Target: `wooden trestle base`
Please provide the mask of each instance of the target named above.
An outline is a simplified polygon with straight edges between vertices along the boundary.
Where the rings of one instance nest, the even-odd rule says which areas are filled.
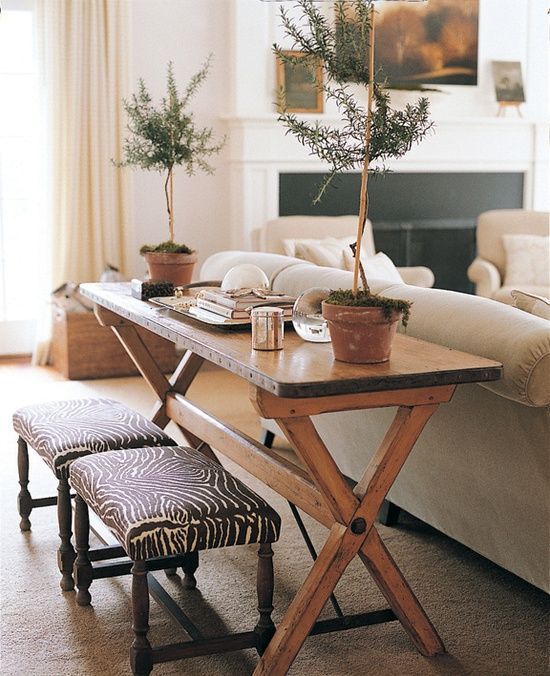
[[[392,373],[371,367],[359,368],[334,362],[326,346],[317,347],[314,355],[291,335],[285,346],[285,360],[250,353],[249,336],[225,335],[171,319],[159,318],[148,304],[125,299],[124,292],[110,292],[105,285],[84,285],[84,293],[97,302],[96,313],[100,322],[111,327],[158,397],[152,418],[161,428],[174,419],[190,444],[213,458],[220,452],[326,527],[330,532],[306,578],[283,617],[256,668],[255,675],[276,676],[286,674],[308,635],[397,619],[422,655],[431,657],[446,651],[441,639],[381,539],[374,521],[386,496],[423,429],[440,404],[450,401],[458,383],[499,379],[501,364],[399,335]],[[276,421],[303,464],[304,469],[192,403],[185,395],[205,358],[251,381],[250,400],[260,415]],[[396,415],[378,449],[355,486],[349,486],[315,428],[310,417],[321,413],[387,407],[397,407]],[[317,622],[320,613],[348,565],[357,555],[389,604],[389,609]],[[171,378],[164,377],[136,330],[134,322],[178,342],[187,350]],[[293,379],[292,360],[296,353],[303,381]]]

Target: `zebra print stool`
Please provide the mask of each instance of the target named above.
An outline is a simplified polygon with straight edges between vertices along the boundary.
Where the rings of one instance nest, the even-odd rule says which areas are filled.
[[[87,455],[115,449],[162,445],[167,446],[176,443],[156,425],[143,416],[120,403],[109,399],[79,399],[78,400],[47,402],[22,408],[13,413],[13,426],[18,436],[18,464],[20,491],[18,497],[18,510],[21,518],[20,529],[27,532],[31,527],[29,517],[33,508],[57,504],[60,544],[58,551],[58,565],[62,576],[60,584],[64,591],[72,590],[74,586],[72,571],[76,555],[71,542],[71,525],[72,517],[71,500],[68,478],[70,465],[77,458]],[[33,499],[28,489],[29,471],[28,446],[34,449],[52,470],[58,479],[58,497]]]
[[[223,651],[254,647],[262,653],[275,631],[272,619],[273,573],[271,543],[279,539],[280,517],[265,501],[223,468],[196,450],[182,447],[157,447],[116,451],[76,460],[72,466],[70,480],[76,492],[75,513],[75,536],[77,553],[75,572],[78,605],[88,605],[91,601],[89,588],[94,575],[88,552],[89,525],[88,505],[112,532],[132,561],[132,598],[134,639],[130,653],[133,674],[148,675],[154,663]],[[199,550],[259,543],[257,584],[259,620],[253,632],[152,648],[147,636],[149,609],[147,571],[181,564],[194,587],[195,558]]]

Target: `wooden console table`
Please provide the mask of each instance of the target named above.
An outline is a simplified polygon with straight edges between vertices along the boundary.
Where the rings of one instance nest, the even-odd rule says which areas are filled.
[[[82,284],[81,291],[96,304],[96,315],[103,325],[110,326],[158,397],[152,419],[163,428],[172,419],[177,423],[190,444],[215,458],[214,450],[225,455],[329,529],[327,539],[304,582],[286,612],[254,673],[260,675],[279,676],[287,672],[308,635],[398,619],[420,652],[427,657],[444,652],[443,643],[378,534],[374,522],[383,501],[423,429],[439,405],[450,400],[457,384],[500,379],[502,367],[499,363],[398,334],[389,363],[374,365],[355,365],[334,361],[330,344],[304,343],[293,331],[287,331],[284,350],[276,352],[253,352],[250,335],[207,328],[192,320],[131,297],[128,284],[95,284]],[[250,381],[250,399],[261,416],[275,419],[307,469],[301,468],[192,403],[184,396],[205,359]],[[315,429],[310,417],[322,413],[382,407],[398,407],[397,413],[380,446],[355,487],[349,486]],[[347,566],[358,555],[388,602],[390,609],[345,618],[315,622]],[[170,379],[165,378],[135,329],[139,325],[172,341],[187,350]]]

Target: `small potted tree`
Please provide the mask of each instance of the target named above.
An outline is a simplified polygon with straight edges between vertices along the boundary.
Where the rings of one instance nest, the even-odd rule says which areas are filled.
[[[328,185],[339,172],[361,169],[357,239],[353,246],[354,266],[352,289],[333,290],[323,303],[323,315],[328,321],[335,359],[359,363],[374,363],[388,360],[399,319],[406,325],[411,304],[407,301],[387,298],[371,292],[361,261],[361,244],[368,212],[368,174],[385,172],[384,161],[390,158],[399,158],[425,137],[431,128],[427,99],[423,98],[399,111],[391,107],[389,94],[375,76],[374,57],[374,0],[337,0],[334,4],[334,21],[330,22],[312,0],[296,0],[302,16],[293,19],[282,7],[281,16],[285,31],[294,41],[293,49],[301,53],[296,57],[274,44],[274,51],[278,58],[291,65],[298,63],[310,67],[313,81],[319,63],[323,64],[327,79],[327,84],[318,83],[328,99],[334,100],[344,124],[340,126],[331,126],[318,120],[313,122],[282,110],[278,118],[300,142],[330,167],[330,171],[319,189],[316,201],[321,199]],[[368,103],[366,110],[359,102],[351,88],[354,84],[366,87]],[[284,106],[284,96],[279,104]]]
[[[207,127],[201,128],[196,125],[192,114],[187,108],[190,100],[206,78],[210,65],[210,56],[203,66],[190,80],[181,97],[176,85],[172,61],[167,66],[167,95],[162,100],[159,106],[155,107],[143,79],[139,79],[138,92],[122,102],[128,117],[128,135],[124,142],[124,160],[115,164],[121,167],[128,166],[165,173],[164,189],[168,219],[168,239],[156,245],[145,245],[139,250],[147,262],[150,279],[167,280],[175,285],[188,284],[191,280],[197,255],[189,246],[175,242],[174,215],[173,177],[175,166],[184,166],[187,174],[191,177],[198,169],[212,175],[214,170],[207,160],[209,156],[217,154],[224,144],[224,139],[219,143],[213,142],[213,130]]]

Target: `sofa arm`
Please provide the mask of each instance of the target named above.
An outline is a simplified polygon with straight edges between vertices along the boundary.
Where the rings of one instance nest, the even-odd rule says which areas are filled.
[[[423,266],[412,266],[410,267],[401,267],[397,269],[402,278],[404,283],[411,285],[426,288],[432,288],[435,281],[434,274],[430,268]]]
[[[384,290],[384,296],[412,301],[411,316],[405,334],[454,349],[496,360],[503,364],[503,379],[496,381],[482,383],[481,386],[507,398],[529,406],[550,406],[550,333],[548,329],[548,321],[494,300],[446,290],[426,289],[404,285],[395,285]]]
[[[469,280],[476,285],[476,295],[486,297],[491,299],[501,286],[501,279],[499,271],[494,264],[484,259],[477,257],[468,268],[467,273]]]

